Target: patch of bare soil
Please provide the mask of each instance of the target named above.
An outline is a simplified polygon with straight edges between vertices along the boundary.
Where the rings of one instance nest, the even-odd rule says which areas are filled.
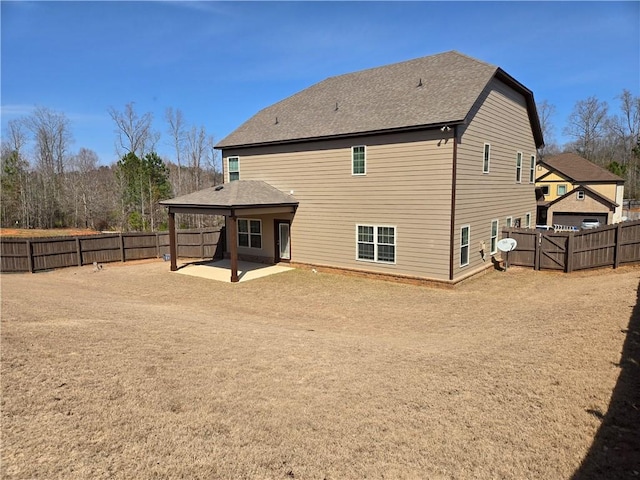
[[[169,272],[168,263],[158,261],[93,270],[92,266],[40,273],[2,275],[1,371],[2,391],[2,438],[0,476],[4,479],[48,478],[333,479],[389,478],[400,479],[547,479],[634,478],[639,457],[605,452],[637,452],[638,438],[627,412],[622,449],[611,422],[633,408],[638,359],[628,345],[640,329],[637,303],[640,269],[631,267],[567,275],[510,268],[508,272],[493,272],[450,291],[299,270],[238,284],[228,284]],[[602,459],[608,459],[606,477],[601,476]]]

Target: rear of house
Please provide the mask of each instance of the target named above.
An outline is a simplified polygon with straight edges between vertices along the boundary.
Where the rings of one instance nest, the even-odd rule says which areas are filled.
[[[238,238],[228,238],[228,242],[237,242],[240,257],[268,262],[289,261],[295,264],[363,272],[370,274],[454,283],[489,266],[502,227],[535,225],[535,151],[542,138],[532,93],[501,69],[455,52],[450,52],[327,79],[256,114],[216,146],[222,150],[225,181],[260,180],[295,198],[299,205],[293,214],[261,212],[238,220]]]

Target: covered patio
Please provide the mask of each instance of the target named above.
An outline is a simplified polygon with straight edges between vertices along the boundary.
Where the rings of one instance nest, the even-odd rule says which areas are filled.
[[[228,240],[229,260],[231,272],[230,281],[235,283],[240,280],[238,273],[238,217],[253,217],[257,218],[268,215],[281,215],[292,217],[298,207],[298,202],[292,195],[286,194],[263,181],[237,180],[160,202],[160,204],[168,208],[169,226],[171,271],[177,271],[177,249],[175,215],[180,213],[189,214],[219,215],[224,216]],[[286,245],[287,250],[289,240],[287,228]],[[276,253],[273,257],[281,260],[281,256]],[[276,248],[282,247],[276,240]]]

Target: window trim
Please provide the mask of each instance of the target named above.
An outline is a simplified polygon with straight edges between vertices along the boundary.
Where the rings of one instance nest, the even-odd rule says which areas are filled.
[[[516,155],[516,183],[522,183],[522,160],[523,156],[522,152],[518,151]]]
[[[535,183],[535,173],[536,159],[535,155],[531,155],[530,158],[530,166],[529,179],[529,183],[531,184]]]
[[[351,164],[352,176],[365,176],[367,173],[367,150],[366,145],[355,145],[351,147]],[[355,159],[354,157],[356,148],[362,148],[364,157],[364,168],[362,173],[355,173]]]
[[[579,201],[584,201],[586,196],[584,191],[582,190],[580,190],[576,192],[576,200]]]
[[[460,240],[459,257],[460,255],[459,262],[461,268],[470,265],[470,246],[471,242],[470,229],[470,224],[460,226]],[[464,247],[468,248],[467,249],[466,254],[466,263],[462,263],[462,252]],[[463,229],[467,229],[467,243],[463,244]]]
[[[237,221],[238,222],[237,229],[237,240],[236,238],[238,248],[246,248],[254,250],[262,250],[263,246],[262,235],[263,235],[262,220],[253,218],[238,218]],[[251,233],[251,222],[258,222],[260,227],[260,233]],[[247,235],[248,241],[248,246],[240,246],[240,237],[241,233]],[[252,236],[259,236],[260,240],[260,247],[253,247],[251,240]],[[248,232],[240,232],[240,227],[239,225],[240,221],[247,221]]]
[[[567,192],[567,185],[564,183],[560,183],[562,184],[557,184],[556,189],[556,195],[559,197],[564,196]],[[561,195],[560,190],[561,186],[564,190],[564,191]]]
[[[381,225],[373,224],[369,224],[357,223],[355,229],[355,236],[356,243],[355,260],[361,262],[376,263],[390,265],[395,265],[397,262],[397,226],[393,225],[379,224]],[[373,247],[374,245],[373,259],[359,258],[359,244],[361,243],[359,239],[359,227],[369,227],[373,228]],[[380,228],[389,228],[393,229],[393,244],[383,243],[378,243],[378,232]],[[393,245],[393,261],[379,260],[379,256],[378,249],[379,245]],[[372,242],[361,242],[369,244]]]
[[[482,174],[486,174],[490,173],[490,164],[491,148],[491,144],[489,143],[484,143],[483,152],[483,161]]]
[[[227,159],[227,176],[229,180],[229,182],[233,181],[240,180],[240,157],[238,156],[228,156]],[[230,165],[230,161],[233,159],[237,160],[237,170],[231,171]],[[233,180],[231,178],[231,174],[233,173],[237,173],[238,177],[237,179]]]
[[[531,228],[531,221],[532,217],[531,212],[527,212],[525,215],[525,224],[524,228]]]
[[[496,254],[498,249],[497,248],[497,244],[499,232],[499,219],[495,219],[491,221],[490,242],[490,254]],[[494,223],[495,225],[495,236],[494,233]]]
[[[505,226],[508,228],[512,228],[513,220],[512,216],[507,216],[505,219]]]

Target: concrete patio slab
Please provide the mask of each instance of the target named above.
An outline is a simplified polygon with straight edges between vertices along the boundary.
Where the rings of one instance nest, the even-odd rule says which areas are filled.
[[[231,273],[230,259],[223,260],[206,262],[197,262],[184,265],[175,272],[177,273],[230,283]],[[291,270],[293,268],[282,265],[268,265],[257,263],[238,261],[238,272],[239,282],[243,282]]]

